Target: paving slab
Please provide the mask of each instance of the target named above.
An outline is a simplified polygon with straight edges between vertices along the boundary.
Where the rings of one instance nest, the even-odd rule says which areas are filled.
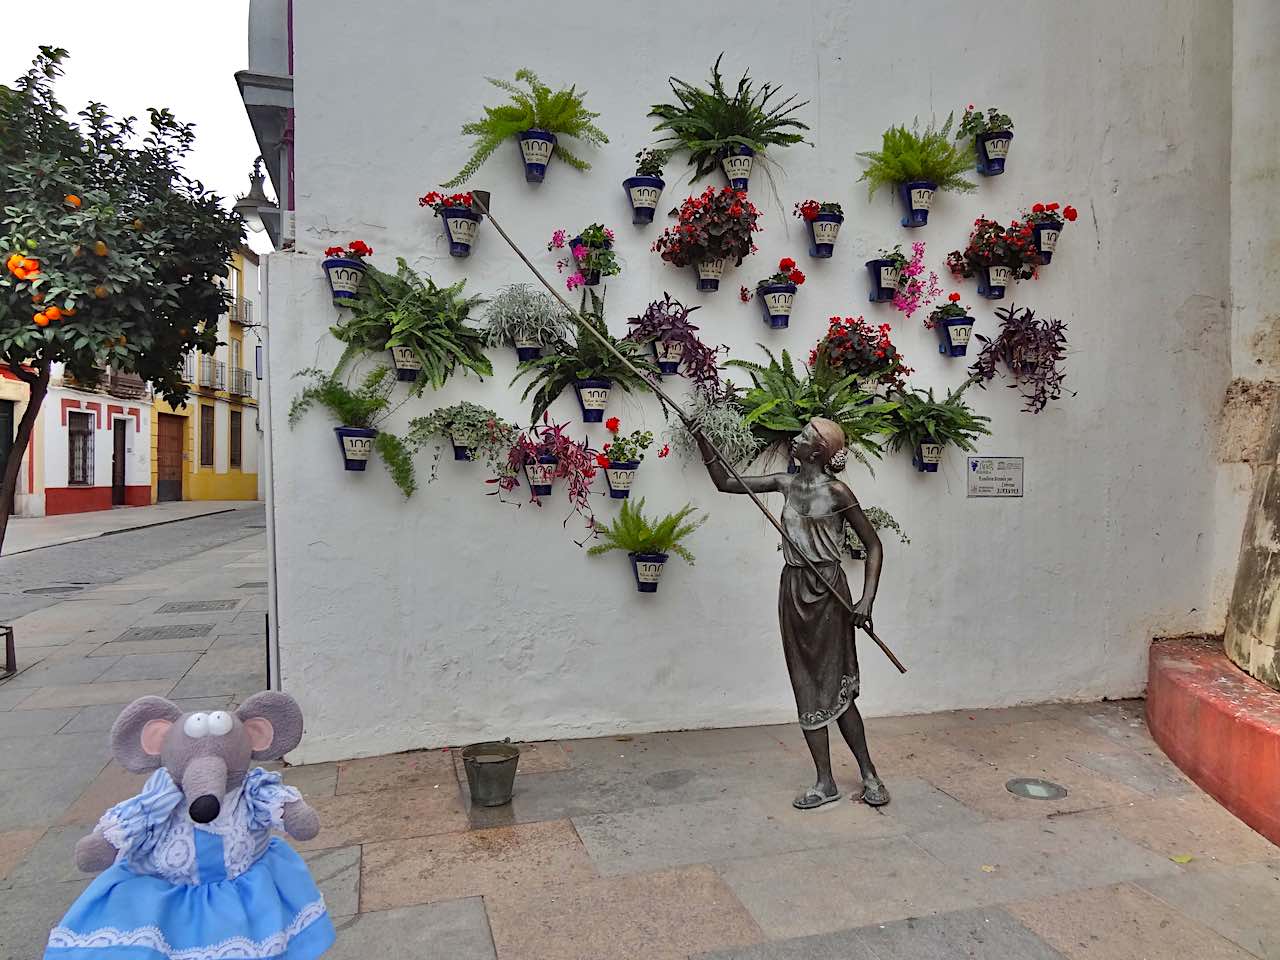
[[[306,852],[302,854],[323,897],[331,918],[336,920],[356,914],[360,909],[361,846],[357,845]]]
[[[183,699],[227,696],[236,698],[238,702],[254,693],[267,689],[265,654],[261,664],[256,670],[236,673],[219,674],[211,669],[197,674],[189,673],[173,686],[170,697]]]
[[[369,960],[373,958],[424,958],[447,957],[451,960],[497,960],[484,902],[477,897],[433,904],[406,907],[393,910],[362,913],[337,921],[337,943],[324,955],[326,960]]]
[[[55,733],[66,725],[78,712],[79,708],[67,707],[41,710],[7,711],[0,711],[0,742],[12,738]],[[6,749],[0,744],[0,750]]]
[[[406,788],[447,788],[451,791],[458,789],[453,756],[449,751],[434,750],[413,752],[339,762],[337,766],[336,794],[340,795],[364,792]]]
[[[44,687],[89,683],[99,678],[118,661],[107,658],[79,658],[75,659],[38,663],[7,681],[6,685],[17,688]]]
[[[860,933],[878,960],[1032,960],[1063,960],[1063,955],[1004,910],[985,908],[903,920],[893,923],[864,928]]]
[[[40,687],[32,690],[31,694],[15,705],[15,709],[44,709],[58,707],[129,703],[138,698],[147,695],[168,696],[174,685],[172,680],[142,680],[138,681],[106,682]]]
[[[331,797],[335,795],[338,771],[336,762],[293,766],[275,765],[282,775],[284,783],[300,790],[305,798],[309,800],[321,797]]]
[[[879,960],[864,940],[860,931],[854,930],[767,942],[751,946],[730,948],[696,955],[690,960]]]
[[[52,882],[59,883],[93,878],[79,871],[74,862],[74,849],[76,842],[88,832],[81,826],[54,826],[46,831],[19,864],[10,871],[6,879],[0,882],[0,889],[43,884]]]
[[[1203,960],[1254,960],[1254,956],[1200,924],[1186,917],[1146,891],[1130,884],[1122,884],[1011,904],[1006,909],[1070,960],[1134,960],[1138,958],[1161,958],[1175,953]]]
[[[70,806],[57,819],[58,824],[79,824],[83,833],[92,828],[109,808],[140,793],[149,773],[130,773],[112,759],[84,789]],[[103,737],[103,757],[107,756],[106,743]]]
[[[0,776],[0,832],[51,824],[59,818],[94,779],[104,765],[104,761],[84,768],[57,768],[26,769]]]
[[[552,883],[498,894],[485,898],[498,956],[502,960],[600,960],[605,957],[680,960],[708,949],[754,943],[762,939],[760,931],[746,911],[709,867],[694,867],[676,871],[602,879],[586,883]]]
[[[1080,751],[1068,754],[1068,759],[1111,780],[1152,797],[1180,796],[1199,791],[1197,787],[1188,779],[1155,747],[1148,751],[1131,751],[1124,754]]]
[[[8,960],[35,960],[43,955],[49,932],[61,919],[69,907],[90,882],[86,879],[72,882],[40,884],[11,889],[0,896],[0,956]]]
[[[0,742],[0,777],[21,777],[23,771],[40,768],[60,768],[101,769],[108,758],[101,735],[91,734],[47,734],[38,736],[10,738]]]
[[[59,734],[94,732],[106,734],[128,702],[116,704],[100,704],[77,708],[74,718],[59,730]],[[169,697],[172,701],[184,711],[190,711],[226,709],[231,702],[230,696],[182,699]],[[105,751],[107,742],[104,737],[103,742]],[[26,711],[14,711],[14,713],[21,713]]]
[[[25,860],[45,832],[45,827],[29,828],[29,829],[0,832],[0,882],[8,877],[11,871]]]
[[[120,657],[98,678],[97,682],[162,679],[179,680],[200,658],[200,654],[191,652],[137,654]]]
[[[361,909],[375,910],[470,896],[489,896],[549,882],[566,883],[592,881],[597,875],[587,851],[569,821],[551,821],[476,831],[364,844],[361,890]]]
[[[455,832],[467,828],[467,817],[456,788],[442,789],[426,789],[389,790],[340,796],[308,798],[320,817],[320,832],[314,840],[295,844],[299,849],[325,849],[353,844]]]
[[[1183,914],[1261,958],[1280,957],[1280,918],[1277,914],[1277,906],[1280,902],[1280,863],[1254,863],[1138,881],[1140,886]]]
[[[0,711],[9,711],[31,696],[34,690],[30,688],[24,688],[12,687],[7,683],[0,685]]]
[[[200,653],[208,650],[217,639],[213,634],[204,636],[171,638],[153,640],[113,640],[99,645],[89,656],[118,656],[140,654],[152,654],[190,652]]]

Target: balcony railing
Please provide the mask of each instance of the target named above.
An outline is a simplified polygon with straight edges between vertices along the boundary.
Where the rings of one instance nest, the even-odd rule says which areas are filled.
[[[226,390],[226,364],[211,357],[200,355],[199,363],[198,386],[221,390]]]
[[[253,390],[254,376],[252,371],[238,367],[231,367],[229,392],[234,395],[249,398],[253,397]]]
[[[101,382],[109,394],[126,399],[138,399],[147,395],[147,383],[137,374],[112,369],[107,371]]]
[[[183,379],[186,383],[193,384],[196,382],[197,372],[197,358],[195,354],[188,354],[184,357],[183,368]]]
[[[245,326],[252,325],[253,321],[253,301],[242,298],[237,298],[232,303],[230,307],[229,314],[231,321]]]

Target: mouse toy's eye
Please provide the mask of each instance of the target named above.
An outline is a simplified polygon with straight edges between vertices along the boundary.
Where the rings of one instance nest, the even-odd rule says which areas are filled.
[[[233,726],[233,720],[230,714],[224,711],[216,711],[209,714],[208,719],[208,730],[210,735],[217,736],[221,736],[225,735],[231,731]]]
[[[209,734],[210,718],[206,713],[196,713],[187,717],[182,729],[188,738],[195,739],[203,738]]]

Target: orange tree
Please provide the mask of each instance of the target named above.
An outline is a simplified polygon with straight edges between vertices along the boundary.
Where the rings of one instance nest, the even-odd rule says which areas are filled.
[[[0,485],[0,545],[3,539],[20,463],[48,387],[51,364],[60,362],[79,382],[94,384],[106,366],[140,375],[171,403],[183,404],[189,391],[181,376],[184,356],[193,349],[212,354],[216,344],[217,320],[231,297],[223,283],[231,253],[244,234],[240,217],[223,209],[220,199],[183,173],[180,164],[194,144],[193,126],[179,123],[168,110],[152,109],[146,130],[136,130],[134,118],[113,119],[101,104],[92,104],[71,120],[52,92],[67,51],[42,46],[32,68],[10,87],[0,85],[0,361],[30,387],[30,401],[18,425]]]

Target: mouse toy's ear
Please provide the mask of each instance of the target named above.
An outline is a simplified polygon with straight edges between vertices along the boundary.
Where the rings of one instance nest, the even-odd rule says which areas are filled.
[[[265,691],[252,696],[239,707],[237,714],[248,733],[253,752],[253,759],[266,760],[279,759],[297,746],[301,739],[303,730],[302,712],[296,701],[289,695],[279,691]]]
[[[173,703],[159,696],[145,696],[126,706],[113,724],[110,736],[113,755],[124,768],[133,772],[146,772],[161,767],[161,755],[165,741],[173,724],[182,716],[182,711]]]

